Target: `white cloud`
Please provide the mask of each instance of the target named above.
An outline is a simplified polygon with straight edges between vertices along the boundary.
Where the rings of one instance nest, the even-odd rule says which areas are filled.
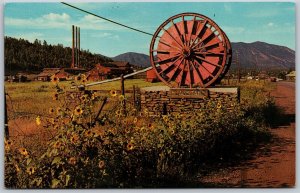
[[[273,22],[269,22],[267,25],[267,26],[272,27],[274,26],[274,23]]]
[[[37,18],[28,18],[24,19],[22,18],[18,18],[6,17],[4,22],[6,26],[12,26],[22,28],[27,27],[25,28],[42,29],[54,29],[52,28],[68,29],[68,26],[70,26],[74,24],[82,28],[82,29],[95,30],[120,30],[124,29],[124,28],[100,19],[95,17],[91,15],[86,15],[79,19],[75,21],[67,14],[65,13],[60,14],[54,13],[50,13]]]
[[[70,19],[70,17],[68,14],[64,13],[60,15],[61,14],[52,13],[48,13],[50,14],[43,15],[42,17],[34,18],[29,18],[25,19],[6,17],[5,20],[5,25],[18,27],[22,27],[39,29],[58,28],[62,28],[66,26],[68,23]]]
[[[64,21],[64,22],[69,20],[70,18],[70,16],[68,14],[64,13],[60,15],[61,14],[52,13],[50,13],[46,15],[43,15],[43,18],[47,20],[54,21]]]
[[[99,38],[107,38],[111,39],[118,40],[120,39],[119,35],[115,35],[111,33],[105,33],[107,32],[103,33],[91,34],[90,37]]]

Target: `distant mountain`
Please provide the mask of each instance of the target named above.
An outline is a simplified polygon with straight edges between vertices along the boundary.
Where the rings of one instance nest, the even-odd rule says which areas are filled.
[[[126,52],[128,53],[121,54],[112,58],[113,60],[118,61],[126,61],[130,63],[131,64],[141,67],[147,67],[151,65],[150,62],[149,56],[145,54],[130,52]]]
[[[266,43],[257,41],[252,43],[234,42],[232,44],[233,54],[233,58],[232,62],[231,69],[237,68],[236,62],[237,52],[239,53],[239,60],[241,68],[248,69],[256,69],[260,70],[267,69],[286,69],[295,68],[295,51],[283,46],[280,46]],[[112,58],[113,60],[120,61],[127,61],[132,64],[139,66],[146,67],[150,66],[150,60],[148,55],[138,53],[130,52],[125,53]]]
[[[289,48],[282,46],[275,45],[257,41],[252,43],[245,43],[241,42],[233,43],[232,42],[233,56],[232,68],[234,68],[238,65],[235,65],[238,52],[238,59],[242,68],[271,69],[286,69],[295,68],[295,51]]]

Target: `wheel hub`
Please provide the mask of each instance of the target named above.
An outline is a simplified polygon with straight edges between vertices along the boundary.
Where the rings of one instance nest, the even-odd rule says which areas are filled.
[[[190,47],[186,46],[182,49],[182,57],[186,59],[189,59],[190,55],[191,57],[192,52]]]

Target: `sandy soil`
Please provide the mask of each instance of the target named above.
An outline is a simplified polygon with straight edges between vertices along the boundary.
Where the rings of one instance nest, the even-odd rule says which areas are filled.
[[[277,82],[277,87],[271,94],[275,99],[276,105],[280,107],[284,110],[287,121],[272,129],[273,138],[271,142],[260,147],[255,153],[252,159],[245,161],[238,166],[223,169],[207,176],[201,179],[201,182],[212,184],[217,184],[218,186],[231,187],[291,187],[295,187],[295,83],[291,82]]]

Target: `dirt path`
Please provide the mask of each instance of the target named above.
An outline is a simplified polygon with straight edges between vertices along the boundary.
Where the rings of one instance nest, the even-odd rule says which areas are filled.
[[[276,105],[283,108],[288,121],[275,128],[272,129],[272,133],[274,137],[271,143],[261,146],[254,155],[252,160],[249,160],[239,166],[228,168],[205,177],[201,181],[205,183],[217,184],[221,186],[232,187],[295,187],[295,83],[289,82],[278,82],[277,87],[271,94],[275,99]]]

